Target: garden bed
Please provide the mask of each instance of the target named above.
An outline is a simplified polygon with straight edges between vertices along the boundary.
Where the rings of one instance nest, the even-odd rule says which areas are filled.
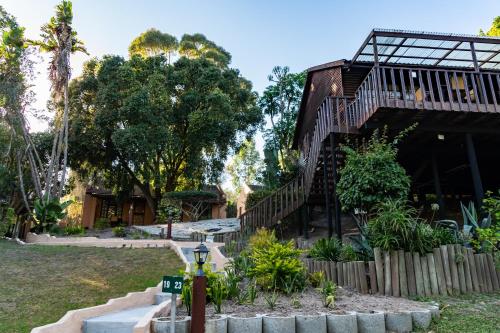
[[[278,296],[275,308],[271,310],[266,301],[263,292],[259,293],[253,304],[239,304],[234,300],[224,300],[222,307],[222,314],[235,315],[239,317],[250,317],[260,314],[273,314],[280,315],[303,314],[311,314],[319,312],[334,313],[352,311],[362,312],[375,310],[386,311],[406,311],[428,309],[429,303],[418,302],[402,298],[374,295],[365,295],[339,287],[337,290],[337,297],[334,308],[327,308],[323,306],[320,293],[316,290],[312,288],[308,288],[302,292],[293,294],[289,296],[280,294]],[[216,315],[213,304],[208,304],[206,310],[206,316]],[[182,316],[187,315],[185,307],[178,308],[178,314]],[[293,304],[297,299],[299,306]]]

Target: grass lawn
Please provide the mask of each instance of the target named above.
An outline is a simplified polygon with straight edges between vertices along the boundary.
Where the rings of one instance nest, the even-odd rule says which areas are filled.
[[[500,332],[500,292],[495,293],[462,295],[454,297],[435,297],[424,300],[434,300],[439,302],[441,309],[442,307],[440,320],[432,324],[431,328],[433,332],[439,333],[444,332],[464,332],[471,333],[475,332],[479,333],[496,332]]]
[[[63,246],[21,246],[11,242],[0,240],[0,333],[29,332],[32,328],[57,321],[69,310],[106,303],[108,299],[123,296],[132,291],[142,291],[159,283],[163,275],[177,273],[183,266],[182,262],[173,251],[166,249],[119,249],[87,248]]]

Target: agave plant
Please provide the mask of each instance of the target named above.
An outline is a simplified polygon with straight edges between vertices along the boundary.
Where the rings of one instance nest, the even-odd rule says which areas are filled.
[[[483,218],[479,215],[477,211],[473,202],[469,202],[468,207],[461,203],[461,209],[463,217],[464,223],[463,232],[465,236],[471,236],[475,235],[478,228],[487,228],[491,226],[492,219],[489,213]]]
[[[67,215],[66,208],[74,201],[70,200],[64,202],[60,202],[56,197],[51,199],[36,199],[34,203],[34,211],[33,216],[38,225],[40,230],[42,231],[49,226],[58,222],[64,218]]]

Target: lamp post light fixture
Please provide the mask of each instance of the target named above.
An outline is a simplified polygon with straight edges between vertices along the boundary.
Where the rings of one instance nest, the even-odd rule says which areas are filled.
[[[205,329],[205,318],[206,296],[206,277],[203,271],[203,266],[207,259],[210,250],[201,242],[193,251],[195,261],[198,266],[198,269],[193,279],[192,302],[191,333],[204,333]]]

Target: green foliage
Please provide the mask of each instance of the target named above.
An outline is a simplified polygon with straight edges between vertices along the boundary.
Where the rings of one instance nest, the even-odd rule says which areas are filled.
[[[221,313],[222,311],[222,304],[223,300],[227,298],[227,287],[225,283],[226,282],[223,276],[219,276],[213,280],[210,284],[209,289],[210,299],[213,304],[214,304],[215,312],[217,313]]]
[[[265,189],[261,189],[255,191],[248,194],[247,199],[245,206],[247,210],[251,208],[257,204],[259,202],[265,198],[275,192],[271,191],[273,190]]]
[[[94,224],[94,228],[98,230],[102,230],[105,229],[110,228],[110,222],[108,218],[101,217],[101,218],[96,219],[95,223]]]
[[[235,274],[241,279],[242,279],[250,274],[249,273],[253,265],[253,263],[248,253],[244,252],[241,252],[239,256],[234,257],[231,263],[230,264],[234,269]]]
[[[337,189],[343,210],[350,211],[357,209],[368,211],[377,204],[388,199],[405,199],[408,195],[410,187],[410,178],[396,160],[397,154],[396,144],[405,132],[401,134],[393,141],[389,142],[385,134],[381,134],[376,130],[368,141],[363,143],[356,148],[348,146],[343,146],[342,149],[346,154],[345,165],[340,171],[340,179]]]
[[[184,202],[189,202],[206,201],[208,200],[217,198],[217,195],[215,193],[206,191],[180,191],[176,192],[169,192],[165,194],[165,198],[173,200],[176,200]]]
[[[75,224],[77,225],[67,225],[64,229],[64,234],[69,235],[85,235],[85,230],[83,226],[79,224]]]
[[[253,251],[255,249],[265,249],[276,243],[278,241],[275,235],[275,232],[269,230],[265,228],[259,228],[250,238],[248,244],[249,244],[249,248]]]
[[[37,199],[34,202],[34,211],[33,216],[36,222],[39,226],[41,230],[45,229],[58,222],[63,219],[66,215],[66,208],[73,202],[70,200],[61,203],[58,198],[47,199],[41,199],[43,200]]]
[[[225,267],[225,271],[226,275],[225,277],[227,288],[227,295],[228,299],[231,299],[238,296],[240,293],[239,283],[242,279],[236,272],[235,267],[230,265]]]
[[[116,237],[124,237],[126,236],[126,232],[124,227],[120,226],[117,226],[112,228],[113,235]]]
[[[235,218],[237,215],[237,206],[235,202],[233,201],[227,201],[226,212],[226,213],[227,218]]]
[[[320,287],[320,291],[322,298],[323,306],[329,308],[333,308],[335,307],[335,303],[337,290],[337,285],[330,281],[324,281],[324,282],[321,288]]]
[[[163,33],[156,29],[152,28],[141,34],[132,41],[129,47],[129,54],[131,58],[134,55],[139,55],[145,57],[154,56],[159,55],[163,53],[167,55],[168,59],[175,53],[178,47],[178,43],[177,39],[173,36],[167,33]]]
[[[293,240],[284,244],[278,243],[274,243],[269,246],[261,248],[253,247],[251,257],[255,265],[250,271],[250,276],[256,279],[256,283],[261,287],[268,290],[277,290],[287,292],[301,290],[304,288],[305,276],[305,269],[299,258],[301,251],[295,249]]]
[[[495,17],[490,28],[487,32],[485,32],[481,29],[480,28],[479,35],[482,36],[487,36],[496,37],[500,37],[500,16],[496,16],[498,17]]]
[[[476,228],[477,238],[472,240],[471,242],[475,249],[479,252],[489,253],[498,251],[498,245],[500,242],[500,224],[496,224],[488,228]]]
[[[297,151],[292,149],[293,140],[296,122],[306,78],[306,72],[296,73],[291,73],[288,67],[275,66],[268,78],[271,84],[264,91],[258,103],[263,112],[268,118],[271,128],[264,131],[265,146],[264,150],[266,169],[264,173],[264,183],[270,188],[275,188],[283,185],[295,175],[297,171],[297,164],[298,156]]]
[[[311,285],[312,287],[317,288],[322,285],[325,279],[325,276],[323,272],[321,271],[316,271],[318,272],[313,272],[309,274],[308,275],[308,281]]]
[[[168,218],[172,218],[172,223],[177,223],[181,221],[181,217],[182,211],[178,203],[173,200],[163,197],[158,206],[158,222],[162,223],[166,223],[168,220]]]
[[[252,185],[261,182],[262,174],[264,166],[259,153],[256,149],[254,140],[245,140],[228,164],[226,169],[231,178],[232,185],[236,189],[241,189],[243,184]]]
[[[93,59],[85,64],[82,76],[72,81],[70,87],[71,119],[70,140],[71,168],[82,174],[91,174],[96,171],[102,176],[105,183],[119,192],[130,190],[134,185],[140,188],[149,204],[155,211],[164,193],[187,188],[200,188],[203,184],[217,181],[224,168],[227,157],[231,151],[239,146],[243,137],[252,136],[263,118],[256,104],[257,97],[250,82],[241,76],[238,70],[222,65],[229,62],[230,56],[221,48],[200,35],[185,35],[180,42],[179,53],[183,56],[170,64],[165,55],[149,57],[133,56],[129,61],[117,56],[106,56],[101,59]]]
[[[241,304],[239,305],[245,304],[248,302],[249,298],[249,291],[245,289],[242,289],[236,296],[236,300],[237,304]]]
[[[368,238],[372,246],[381,248],[384,251],[388,251],[401,248],[409,250],[409,246],[413,237],[412,232],[417,221],[415,209],[407,205],[405,201],[389,199],[381,202],[375,207],[375,217],[370,220],[368,224]]]
[[[192,296],[192,282],[188,281],[185,280],[185,282],[182,289],[181,298],[184,305],[188,314],[188,316],[191,316]]]
[[[317,260],[335,261],[339,261],[339,259],[342,247],[342,243],[336,238],[332,238],[328,239],[321,239],[316,242],[309,251],[309,257],[313,258]]]
[[[271,292],[265,293],[263,296],[266,303],[269,309],[272,311],[274,310],[277,304],[278,297],[278,293],[274,290]]]
[[[251,304],[253,305],[255,300],[257,297],[257,289],[256,282],[251,280],[247,287],[248,289],[248,298],[249,304]]]
[[[60,235],[64,234],[64,232],[62,228],[57,224],[54,224],[49,227],[48,232],[51,235]]]
[[[339,261],[346,262],[355,261],[359,259],[360,259],[352,244],[346,243],[342,246],[339,257]]]
[[[491,215],[492,219],[494,223],[500,223],[500,190],[498,190],[498,194],[496,195],[492,195],[494,194],[490,191],[486,192],[485,198],[483,200],[483,204],[482,209]]]

